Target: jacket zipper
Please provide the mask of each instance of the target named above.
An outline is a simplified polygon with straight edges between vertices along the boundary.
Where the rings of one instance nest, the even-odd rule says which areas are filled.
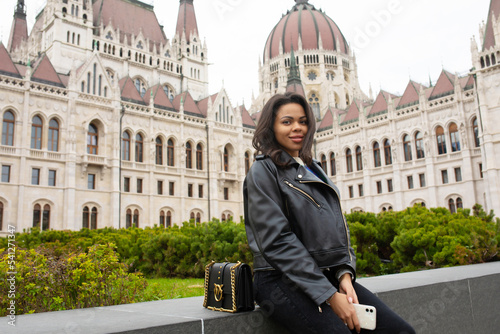
[[[285,180],[284,182],[290,187],[295,190],[298,191],[308,198],[319,208],[321,207],[315,199],[310,195],[301,189],[297,187],[296,187],[288,181]]]
[[[348,244],[347,250],[349,255],[350,260],[352,263],[352,256],[350,250],[350,239],[348,233],[347,222],[346,224],[345,216],[343,215],[341,206],[340,201],[340,197],[337,191],[332,187],[326,183],[321,182],[323,185],[324,184],[333,190],[336,194],[339,200],[339,206],[343,220],[345,229],[346,237]],[[314,181],[300,181],[298,182],[302,184],[307,183],[320,183],[320,182]],[[291,183],[290,186],[299,190],[303,192],[303,191],[298,188],[294,187]],[[316,203],[312,197],[310,198]],[[307,195],[305,192],[304,193]]]

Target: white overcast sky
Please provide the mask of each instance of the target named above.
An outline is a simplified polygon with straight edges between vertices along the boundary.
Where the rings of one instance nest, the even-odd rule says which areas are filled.
[[[471,39],[474,35],[479,44],[479,26],[482,21],[486,21],[490,0],[353,0],[349,1],[329,0],[309,0],[317,9],[321,8],[335,21],[354,50],[357,58],[359,80],[363,91],[368,94],[371,83],[374,95],[381,89],[397,94],[403,93],[410,78],[421,83],[428,84],[430,78],[434,83],[443,68],[453,73],[466,74],[472,66],[470,49]],[[207,42],[210,65],[209,76],[209,90],[211,94],[219,91],[223,83],[234,106],[245,102],[246,107],[250,106],[252,94],[258,96],[258,63],[262,56],[265,43],[270,32],[284,14],[295,5],[295,0],[194,0],[199,32]],[[142,2],[155,5],[155,12],[169,39],[175,34],[179,0],[146,0]],[[16,0],[1,0],[0,25],[2,42],[7,45]],[[47,0],[26,0],[29,31],[33,25],[35,16],[43,7]]]

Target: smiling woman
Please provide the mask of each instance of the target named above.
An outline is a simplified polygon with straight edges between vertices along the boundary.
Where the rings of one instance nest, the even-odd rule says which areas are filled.
[[[304,109],[300,104],[295,103],[291,103],[281,106],[278,110],[274,124],[274,131],[276,139],[280,146],[293,157],[298,157],[303,144],[304,138],[308,130],[308,121]]]

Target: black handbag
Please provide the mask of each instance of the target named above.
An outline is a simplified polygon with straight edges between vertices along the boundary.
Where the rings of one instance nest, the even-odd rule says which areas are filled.
[[[224,263],[216,263],[213,261],[205,267],[204,301],[203,306],[211,310],[228,312],[232,313],[255,310],[253,294],[252,275],[251,269],[249,265],[241,262],[233,263],[226,262]]]

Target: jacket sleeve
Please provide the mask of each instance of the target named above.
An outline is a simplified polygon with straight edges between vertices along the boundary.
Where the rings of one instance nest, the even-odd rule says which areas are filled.
[[[322,304],[337,291],[319,268],[316,263],[302,243],[292,231],[285,213],[285,203],[283,203],[277,177],[277,172],[273,172],[267,162],[257,161],[250,170],[246,178],[244,187],[245,207],[245,222],[250,229],[247,233],[251,233],[249,243],[255,243],[258,248],[252,250],[260,252],[269,264],[286,275],[292,281],[318,305]]]

